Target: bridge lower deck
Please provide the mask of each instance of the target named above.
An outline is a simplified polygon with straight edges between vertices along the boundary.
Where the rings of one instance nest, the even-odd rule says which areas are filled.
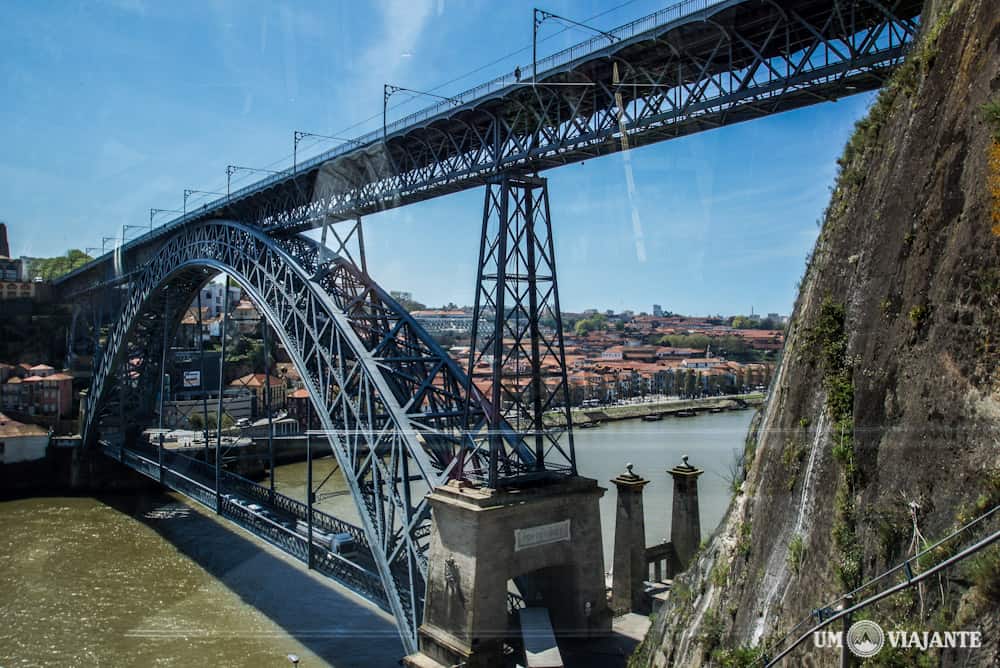
[[[306,504],[224,469],[219,472],[220,487],[216,491],[216,468],[205,461],[174,451],[152,447],[126,447],[101,440],[101,447],[105,454],[134,470],[199,503],[303,562],[311,565],[313,569],[343,585],[385,610],[391,610],[363,529],[318,510],[312,509],[313,534],[311,544],[305,527],[309,519],[309,510]],[[355,546],[349,553],[343,554],[333,549],[331,537],[338,534],[350,534]]]

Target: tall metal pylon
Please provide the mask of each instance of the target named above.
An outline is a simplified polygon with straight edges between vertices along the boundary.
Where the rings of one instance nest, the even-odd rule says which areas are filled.
[[[487,486],[494,488],[546,477],[577,474],[551,221],[546,178],[503,174],[486,185],[469,367],[466,412],[469,416],[471,403],[479,398],[486,408],[483,421],[469,425],[479,452],[488,451]],[[512,441],[502,436],[507,424],[521,434],[528,452],[512,452]],[[564,423],[544,421],[546,413],[556,410],[562,413]]]

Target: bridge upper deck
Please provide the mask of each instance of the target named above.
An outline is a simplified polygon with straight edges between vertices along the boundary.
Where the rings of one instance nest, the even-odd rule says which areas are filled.
[[[527,65],[519,79],[511,73],[461,93],[340,146],[216,200],[134,240],[60,280],[71,292],[115,274],[124,256],[142,257],[142,246],[155,245],[176,226],[211,218],[226,218],[260,226],[274,234],[291,233],[336,220],[409,204],[476,186],[495,173],[510,169],[536,172],[641,145],[648,144],[876,88],[899,59],[917,29],[922,0],[687,0],[610,31],[615,40],[599,35],[537,62],[537,77]]]

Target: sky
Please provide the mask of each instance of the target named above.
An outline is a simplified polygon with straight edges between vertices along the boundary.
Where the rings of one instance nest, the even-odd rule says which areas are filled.
[[[531,62],[531,21],[533,5],[606,30],[669,5],[648,0],[510,0],[388,0],[384,2],[225,0],[205,2],[142,0],[17,1],[4,3],[5,27],[0,58],[0,142],[0,220],[6,221],[13,255],[53,256],[72,248],[101,247],[102,237],[121,237],[123,225],[148,226],[150,208],[181,209],[183,189],[225,191],[227,164],[281,169],[290,165],[293,130],[352,138],[380,126],[384,82],[448,96]],[[836,173],[835,159],[874,96],[863,94],[631,151],[642,240],[637,244],[622,153],[547,172],[563,311],[602,309],[651,311],[654,304],[685,314],[789,313]],[[387,289],[408,291],[427,305],[472,303],[484,191],[479,188],[367,217],[364,222],[370,274]],[[547,22],[540,31],[539,57],[591,37],[585,31]],[[390,121],[434,101],[395,95]],[[300,145],[300,160],[335,145],[310,138]],[[261,176],[242,173],[234,188]]]

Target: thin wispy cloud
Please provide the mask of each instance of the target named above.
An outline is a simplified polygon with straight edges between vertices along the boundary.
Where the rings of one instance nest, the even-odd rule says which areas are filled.
[[[406,54],[411,54],[415,52],[427,24],[433,13],[434,3],[430,0],[390,0],[384,4],[379,5],[381,28],[379,35],[360,57],[360,70],[369,82],[401,84],[406,69],[410,66]]]
[[[101,0],[101,3],[119,11],[141,15],[145,15],[148,8],[144,0]]]

